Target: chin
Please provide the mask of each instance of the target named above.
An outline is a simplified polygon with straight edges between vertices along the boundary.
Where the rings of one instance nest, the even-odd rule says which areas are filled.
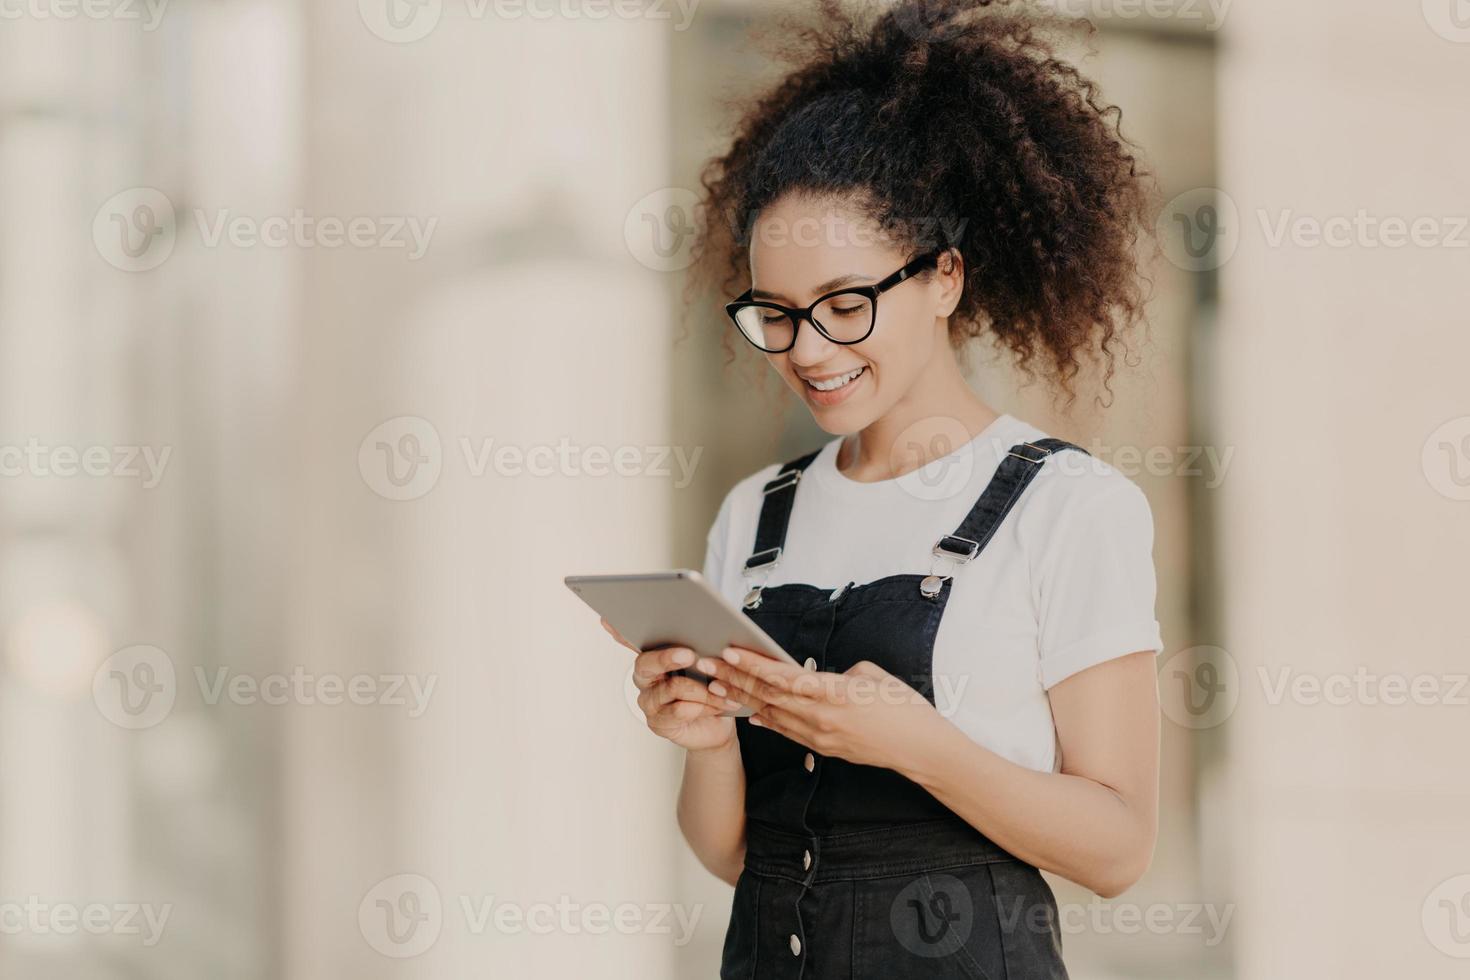
[[[788,385],[807,408],[816,424],[823,430],[831,435],[844,436],[859,432],[871,424],[879,415],[876,393],[870,389],[871,379],[866,376],[853,384],[865,386],[850,393],[855,396],[833,405],[816,404],[808,394],[809,388],[801,378],[792,374],[785,377]]]
[[[855,411],[846,406],[830,410],[818,409],[808,405],[814,421],[824,431],[833,436],[844,436],[858,433],[867,427],[873,420],[868,413]]]

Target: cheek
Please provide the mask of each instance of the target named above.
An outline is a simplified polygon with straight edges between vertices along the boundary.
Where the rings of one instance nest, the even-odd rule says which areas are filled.
[[[794,389],[798,389],[802,382],[796,376],[788,355],[765,355],[770,367],[777,372],[786,384]]]
[[[923,352],[915,346],[916,338],[893,331],[870,350],[865,352],[874,373],[878,378],[890,383],[899,382],[916,374]]]
[[[920,310],[906,307],[892,310],[893,319],[883,326],[889,326],[872,356],[892,379],[919,375],[935,353],[935,331],[928,328],[928,322]]]
[[[914,385],[924,372],[926,366],[933,355],[933,342],[927,331],[922,335],[909,324],[906,330],[893,330],[870,350],[862,352],[869,363],[875,386],[874,391],[880,398],[889,399],[900,397]]]

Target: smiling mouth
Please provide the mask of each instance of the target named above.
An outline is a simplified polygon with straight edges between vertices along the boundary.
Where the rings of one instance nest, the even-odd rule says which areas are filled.
[[[831,392],[839,390],[854,382],[868,369],[864,366],[846,373],[817,381],[805,378],[802,379],[807,386],[816,391],[823,392]]]

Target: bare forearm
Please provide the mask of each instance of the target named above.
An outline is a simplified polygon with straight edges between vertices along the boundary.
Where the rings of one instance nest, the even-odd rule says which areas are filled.
[[[1078,883],[1108,898],[1122,892],[1141,876],[1151,860],[1157,820],[1151,799],[1130,804],[1123,794],[1096,781],[1077,775],[1036,771],[1017,765],[976,743],[948,721],[937,717],[930,729],[917,738],[897,769],[1006,850],[1027,862]]]
[[[745,846],[745,822],[744,813],[745,781],[738,741],[732,739],[725,747],[686,752],[684,772],[677,808],[678,823],[691,848],[704,866],[718,877],[733,885],[743,865]]]

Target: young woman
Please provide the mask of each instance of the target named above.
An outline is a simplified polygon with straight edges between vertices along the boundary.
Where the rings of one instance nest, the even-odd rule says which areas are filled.
[[[822,4],[823,26],[803,35],[805,59],[740,122],[732,148],[706,171],[710,224],[703,259],[748,275],[751,288],[727,307],[732,322],[834,438],[812,454],[756,472],[730,490],[709,533],[705,575],[804,666],[733,648],[696,666],[718,678],[708,686],[674,672],[697,662],[686,648],[641,653],[634,673],[650,729],[687,749],[678,822],[699,860],[736,888],[720,976],[731,978],[1065,977],[1056,902],[1038,867],[1114,897],[1149,866],[1156,833],[1158,742],[1152,520],[1144,495],[1126,477],[1077,448],[992,407],[966,384],[956,350],[984,334],[1068,395],[1083,365],[1111,362],[1110,346],[1141,312],[1134,246],[1146,203],[1132,155],[1088,83],[1041,42],[1036,18],[1010,5],[906,0],[869,23],[855,22],[835,3]],[[721,714],[736,705],[756,709],[748,721]]]

